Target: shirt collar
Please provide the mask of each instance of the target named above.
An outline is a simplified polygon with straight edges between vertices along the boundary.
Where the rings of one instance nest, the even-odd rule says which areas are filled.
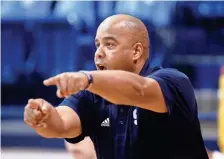
[[[150,69],[149,59],[150,58],[148,58],[145,63],[142,69],[139,74],[142,76],[149,75],[152,71],[151,67]]]
[[[148,58],[145,63],[142,69],[139,74],[142,76],[146,76],[151,74],[153,72],[163,67],[159,66],[155,66],[155,67],[150,66],[150,59]]]

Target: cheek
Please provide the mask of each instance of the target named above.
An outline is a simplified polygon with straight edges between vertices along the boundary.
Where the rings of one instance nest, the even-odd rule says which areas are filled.
[[[132,63],[132,50],[125,50],[123,54],[124,60],[129,63]]]
[[[109,65],[111,69],[123,69],[127,70],[130,66],[131,68],[132,63],[132,59],[130,50],[126,49],[118,49],[116,50],[108,50],[104,53],[106,53],[106,58],[108,61],[108,65]]]
[[[114,59],[114,64],[113,62],[114,67],[124,70],[130,70],[130,69],[132,66],[131,60],[129,56],[122,55],[118,57],[115,58],[117,59]]]
[[[116,50],[107,50],[106,52],[105,50],[106,59],[110,61],[115,61],[119,60],[120,56],[120,52],[119,52]]]

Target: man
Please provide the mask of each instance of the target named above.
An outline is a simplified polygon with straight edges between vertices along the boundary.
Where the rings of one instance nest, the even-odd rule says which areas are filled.
[[[224,98],[223,99],[224,95],[224,65],[221,69],[221,72],[219,80],[219,99],[218,116],[217,122],[218,128],[218,143],[220,151],[220,152],[216,150],[214,151],[206,150],[208,151],[209,159],[224,159],[224,128]]]
[[[90,136],[94,144],[96,153],[98,159],[123,159],[127,158],[140,159],[144,158],[161,159],[207,159],[208,157],[205,149],[198,118],[197,105],[192,86],[187,76],[180,72],[174,69],[163,69],[159,67],[149,68],[149,39],[147,30],[144,24],[137,18],[127,15],[114,15],[103,21],[98,28],[96,35],[95,41],[97,49],[95,55],[95,63],[98,71],[64,73],[43,81],[46,86],[57,85],[57,96],[62,98],[66,97],[59,107],[54,108],[50,103],[42,99],[30,99],[25,109],[24,115],[24,119],[27,124],[34,128],[37,133],[46,138],[64,138],[71,143],[76,143],[82,140],[86,136]]]
[[[224,65],[221,69],[219,81],[219,99],[218,116],[217,122],[218,128],[218,143],[220,151],[220,152],[216,150],[214,151],[209,150],[207,149],[208,154],[209,158],[210,159],[224,159],[224,127],[224,95]]]
[[[224,159],[224,154],[218,151],[217,150],[213,151],[207,149],[207,154],[208,152],[209,159]]]
[[[221,67],[219,82],[219,99],[218,116],[218,143],[220,150],[220,152],[224,153],[224,66]]]

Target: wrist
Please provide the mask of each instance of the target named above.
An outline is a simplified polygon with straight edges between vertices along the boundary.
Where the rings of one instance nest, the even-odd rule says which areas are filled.
[[[93,82],[93,77],[91,73],[87,71],[80,71],[80,74],[81,72],[84,76],[85,74],[85,80],[86,78],[85,82],[83,82],[82,90],[86,90],[90,88]]]

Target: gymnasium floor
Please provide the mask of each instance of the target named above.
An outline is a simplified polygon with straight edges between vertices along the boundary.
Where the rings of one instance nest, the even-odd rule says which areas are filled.
[[[10,148],[2,148],[0,158],[3,159],[73,159],[71,155],[66,152],[62,150],[58,150],[44,149],[30,149]]]

